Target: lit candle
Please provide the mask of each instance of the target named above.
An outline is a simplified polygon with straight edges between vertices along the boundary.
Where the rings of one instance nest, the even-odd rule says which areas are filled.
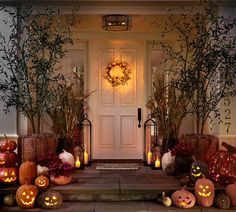
[[[84,152],[84,164],[88,164],[88,154],[86,150]]]
[[[78,168],[80,168],[81,164],[80,160],[78,159],[80,158],[77,158],[75,163],[75,167]]]
[[[160,166],[160,160],[158,159],[156,159],[155,164],[155,168],[159,168]]]
[[[152,156],[152,152],[150,151],[148,151],[147,158],[147,164],[150,165],[151,163]]]

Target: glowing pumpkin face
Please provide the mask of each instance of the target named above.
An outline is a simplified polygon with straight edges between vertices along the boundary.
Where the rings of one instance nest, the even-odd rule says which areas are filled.
[[[200,178],[202,178],[203,174],[206,178],[208,175],[208,167],[206,163],[199,161],[195,161],[197,162],[193,162],[191,166],[190,177],[192,182],[194,183]]]
[[[16,200],[18,205],[23,208],[33,208],[34,206],[35,200],[38,193],[37,187],[33,185],[29,184],[26,184],[19,187],[16,193]]]
[[[0,168],[0,182],[1,182],[5,184],[11,184],[16,182],[17,180],[17,168]]]
[[[198,192],[199,195],[203,197],[209,197],[212,193],[209,188],[211,188],[207,185],[200,185],[199,188],[200,188]]]
[[[198,179],[195,184],[195,194],[197,201],[199,205],[205,207],[209,207],[213,204],[215,192],[214,185],[211,180],[207,179],[204,177],[205,178]]]
[[[49,185],[49,180],[46,176],[40,175],[42,176],[38,176],[35,180],[35,184],[39,189],[42,188],[40,189],[44,188],[47,188]]]
[[[55,191],[47,191],[43,193],[39,196],[38,202],[39,206],[40,206],[45,209],[54,209],[60,207],[62,203],[62,197],[60,193]]]
[[[172,201],[175,206],[181,208],[190,208],[194,206],[196,201],[195,197],[194,196],[191,192],[187,191],[183,188],[183,189],[175,191],[172,195],[171,198]]]

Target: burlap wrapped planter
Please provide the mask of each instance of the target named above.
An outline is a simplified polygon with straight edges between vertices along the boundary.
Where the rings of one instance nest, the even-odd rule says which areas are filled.
[[[56,153],[58,143],[58,139],[53,135],[48,133],[44,133],[40,134],[34,134],[30,136],[20,136],[18,140],[18,151],[20,158],[20,162],[23,162],[27,160],[37,161],[42,155],[43,154],[48,154],[49,152]]]
[[[219,149],[219,139],[216,137],[212,135],[208,135],[192,134],[184,134],[179,138],[180,143],[185,143],[183,142],[189,143],[191,144],[195,151],[195,155],[197,160],[200,160],[204,162],[208,163],[212,155],[216,153]]]

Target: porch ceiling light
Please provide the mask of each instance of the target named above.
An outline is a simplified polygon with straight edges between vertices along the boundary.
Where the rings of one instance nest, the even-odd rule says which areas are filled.
[[[126,15],[114,14],[110,15],[106,15],[102,17],[102,28],[107,31],[126,31],[131,29],[132,25],[132,21],[130,17]]]

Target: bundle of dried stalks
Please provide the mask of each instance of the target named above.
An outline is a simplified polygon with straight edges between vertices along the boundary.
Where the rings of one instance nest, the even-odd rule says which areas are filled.
[[[146,105],[151,112],[152,116],[156,119],[158,124],[159,134],[163,139],[168,139],[178,138],[178,136],[180,125],[183,119],[187,114],[187,110],[186,110],[188,103],[187,99],[181,94],[177,94],[176,89],[172,88],[170,83],[165,85],[164,77],[159,75],[154,76],[153,88],[153,92],[151,96]]]

